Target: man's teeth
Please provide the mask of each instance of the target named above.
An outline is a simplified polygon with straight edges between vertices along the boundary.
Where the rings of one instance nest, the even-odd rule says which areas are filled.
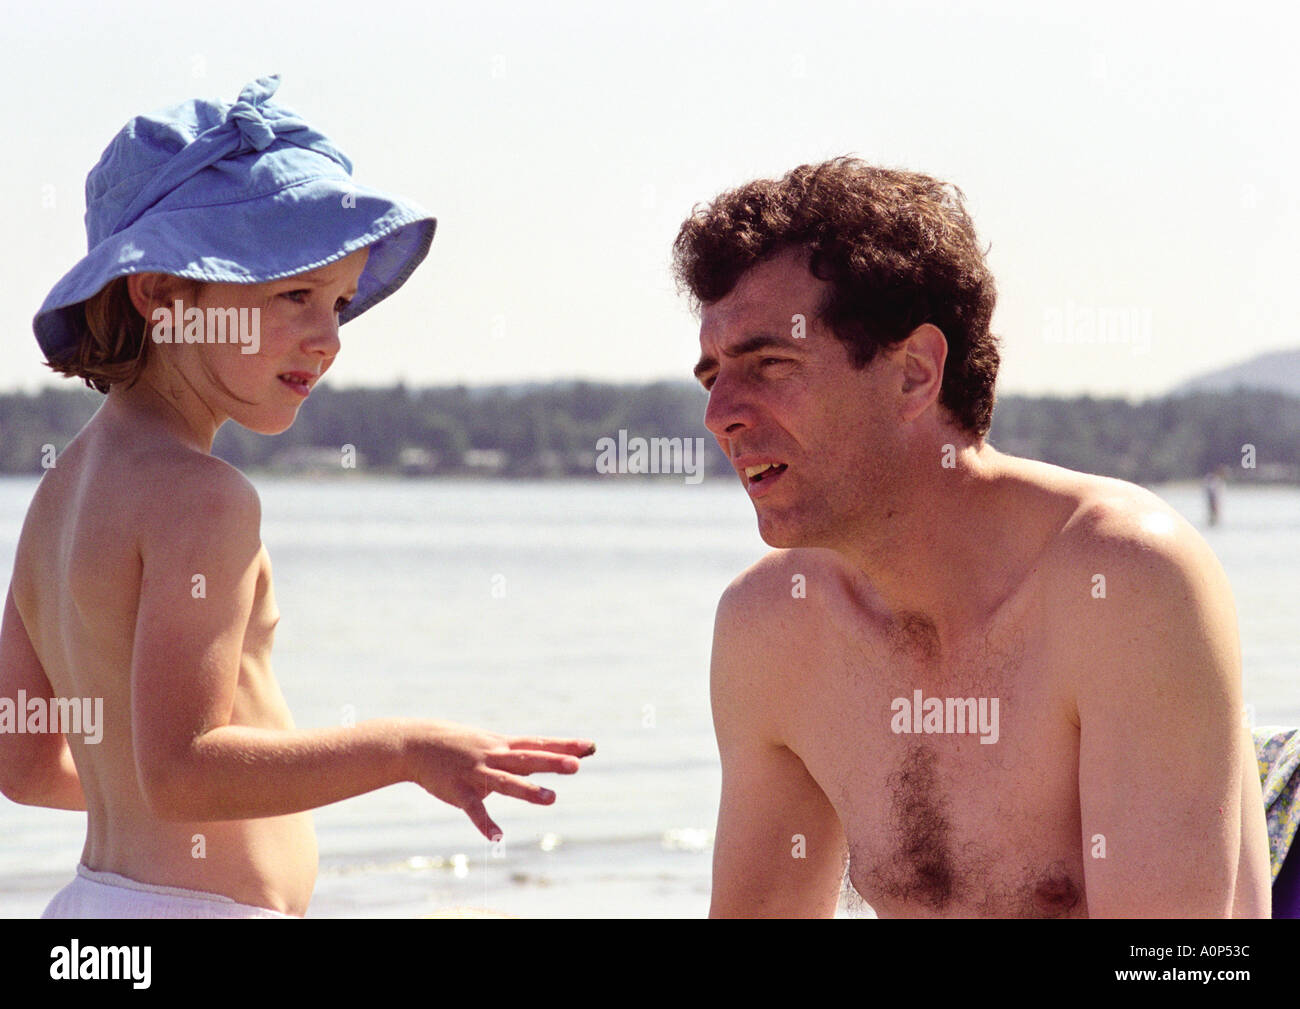
[[[758,465],[747,467],[745,471],[748,479],[753,480],[761,478],[761,475],[772,469],[784,469],[786,464],[776,464],[766,463]]]

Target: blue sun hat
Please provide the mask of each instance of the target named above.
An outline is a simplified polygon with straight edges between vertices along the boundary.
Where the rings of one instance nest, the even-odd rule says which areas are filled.
[[[204,282],[261,283],[315,269],[367,246],[370,253],[354,299],[340,315],[340,322],[350,321],[398,289],[427,255],[437,222],[420,206],[353,183],[351,161],[321,134],[288,109],[269,100],[279,86],[279,75],[270,75],[246,85],[233,105],[197,99],[129,121],[112,141],[86,179],[88,254],[55,285],[32,322],[38,342],[51,362],[72,351],[87,330],[82,304],[119,276],[144,272],[164,273]]]

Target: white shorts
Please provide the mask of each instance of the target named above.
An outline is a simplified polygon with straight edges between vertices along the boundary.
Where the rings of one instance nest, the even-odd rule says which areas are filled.
[[[270,909],[243,904],[223,895],[202,891],[143,883],[118,874],[92,870],[79,863],[76,879],[57,893],[42,914],[42,918],[89,918],[104,919],[159,918],[210,919],[223,918],[285,918],[294,917]]]

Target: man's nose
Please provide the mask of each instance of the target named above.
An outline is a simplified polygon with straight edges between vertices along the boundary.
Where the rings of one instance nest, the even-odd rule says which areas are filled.
[[[715,379],[709,391],[709,400],[704,419],[705,426],[720,440],[734,437],[753,424],[753,410],[743,384],[730,376],[724,377],[720,372]]]

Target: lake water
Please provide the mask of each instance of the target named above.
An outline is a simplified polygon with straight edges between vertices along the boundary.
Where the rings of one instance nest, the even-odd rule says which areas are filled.
[[[693,487],[671,478],[554,483],[420,481],[361,477],[318,481],[257,477],[282,620],[276,635],[276,672],[299,727],[391,716],[445,718],[512,734],[576,735],[597,739],[599,751],[575,777],[547,777],[560,798],[544,810],[497,796],[488,805],[507,836],[496,850],[481,839],[464,815],[411,785],[396,786],[316,811],[322,868],[310,915],[414,916],[452,905],[475,905],[528,916],[701,916],[707,913],[712,835],[720,780],[707,696],[713,607],[730,579],[764,552],[746,496],[731,482],[710,480]],[[1300,487],[1230,488],[1221,527],[1202,530],[1222,561],[1237,595],[1247,694],[1259,723],[1300,723],[1296,602],[1300,586]],[[71,876],[84,840],[84,814],[34,809],[0,801],[0,916],[34,916]],[[0,478],[0,563],[7,574],[35,478]],[[1200,528],[1205,524],[1199,487],[1173,486],[1156,490]]]

